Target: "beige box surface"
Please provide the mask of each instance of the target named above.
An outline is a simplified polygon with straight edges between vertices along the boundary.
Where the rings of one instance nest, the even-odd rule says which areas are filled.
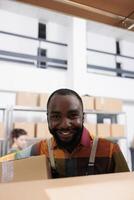
[[[41,122],[36,124],[36,130],[35,128],[36,132],[36,137],[41,138],[50,138],[51,136],[51,135],[48,128],[48,123],[46,122]]]
[[[39,200],[70,200],[83,200],[87,200],[91,199],[96,200],[133,200],[134,196],[134,191],[133,187],[134,183],[134,173],[132,172],[124,173],[119,173],[100,175],[85,176],[81,177],[66,178],[51,180],[30,181],[13,183],[4,183],[0,185],[0,194],[1,200]]]
[[[0,138],[4,138],[5,137],[5,133],[4,124],[3,122],[0,122]]]
[[[89,132],[92,136],[96,136],[96,124],[90,123],[89,122],[85,122],[84,125],[85,127]]]
[[[84,110],[94,110],[94,97],[90,96],[81,96],[84,108]]]
[[[35,123],[31,122],[16,122],[13,124],[13,128],[20,128],[26,130],[28,134],[28,136],[33,138],[34,136],[35,138]]]
[[[111,112],[121,112],[122,110],[122,104],[123,106],[122,100],[118,99],[111,98],[97,97],[95,99],[95,109],[97,110]]]
[[[45,93],[44,94],[40,94],[39,97],[39,106],[45,108],[47,107],[47,102],[50,95],[51,94]]]
[[[110,124],[105,124],[101,123],[103,124],[99,123],[97,125],[97,133],[99,137],[104,137],[102,138],[108,137],[112,136],[109,134],[111,134],[110,129]]]
[[[16,105],[24,106],[28,106],[33,107],[38,106],[39,94],[38,93],[26,92],[17,92],[16,95]]]
[[[50,168],[48,160],[46,156],[44,155],[40,155],[42,156],[35,156],[23,159],[10,161],[0,163],[0,175],[1,181],[6,182],[27,181],[34,180],[36,180],[47,179],[51,177],[50,172]]]
[[[125,134],[124,125],[116,124],[111,124],[111,136],[114,137],[121,137],[125,136]]]

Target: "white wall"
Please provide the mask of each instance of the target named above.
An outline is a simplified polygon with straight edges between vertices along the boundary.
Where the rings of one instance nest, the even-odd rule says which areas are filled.
[[[41,42],[40,47],[44,49],[47,49],[47,56],[50,58],[64,59],[67,60],[67,47],[65,46],[61,46],[50,43],[45,42]]]
[[[134,47],[133,43],[131,43],[127,41],[122,40],[118,43],[120,43],[120,48],[122,56],[123,55],[130,56],[134,57]]]
[[[89,52],[85,57],[86,61],[83,67],[84,73],[80,70],[77,69],[77,76],[81,78],[81,73],[83,73],[85,77],[79,79],[77,85],[78,91],[83,94],[86,93],[97,96],[105,96],[126,99],[130,100],[134,100],[134,96],[133,92],[134,84],[133,79],[125,79],[109,76],[88,73],[86,67],[86,63],[104,66],[108,67],[115,68],[115,59],[113,56]],[[1,89],[4,88],[4,89],[8,88],[27,90],[42,90],[46,89],[46,85],[50,87],[54,88],[62,86],[67,86],[66,80],[71,77],[66,77],[67,73],[66,71],[47,69],[32,69],[26,66],[21,64],[20,68],[16,69],[19,64],[11,63],[5,63],[0,60],[1,74],[0,72],[1,80]],[[37,37],[38,27],[37,29],[38,20],[33,18],[23,16],[1,10],[0,13],[0,26],[1,30],[6,31],[10,31],[16,33]],[[13,50],[17,52],[28,53],[36,56],[36,49],[39,43],[35,41],[30,41],[22,39],[13,39],[13,36],[8,37],[1,34],[0,37],[1,48],[4,50]],[[87,48],[89,48],[115,53],[115,43],[116,39],[114,38],[87,31],[87,37],[87,44]],[[57,42],[69,43],[70,28],[72,25],[69,27],[51,22],[47,21],[47,39]],[[67,59],[70,50],[66,47],[62,46],[58,47],[57,45],[41,42],[40,46],[43,48],[47,48],[48,57],[64,59]],[[129,55],[133,55],[133,44],[131,44],[126,41],[120,41],[123,54]],[[128,66],[132,67],[134,62],[133,60],[126,59],[122,61],[122,67]],[[13,74],[9,77],[9,84],[4,82],[6,82],[4,78],[7,74]],[[80,56],[78,56],[77,64],[79,69],[79,64],[81,60]],[[18,81],[16,86],[14,82],[15,78]],[[75,50],[77,56],[77,49],[81,45],[79,45]],[[28,84],[29,78],[30,77],[31,84]],[[19,71],[23,75],[21,76],[19,75]],[[38,81],[38,86],[34,83]],[[6,19],[6,24],[5,22],[2,18]],[[28,75],[32,73],[32,77]],[[57,74],[56,79],[54,74]],[[11,67],[8,69],[9,65]],[[12,86],[10,83],[12,81]],[[80,44],[80,41],[77,42]],[[72,70],[72,72],[76,72]]]
[[[15,37],[11,35],[7,35],[1,34],[0,37],[0,49],[5,51],[9,51],[19,53],[33,55],[37,55],[37,47],[39,46],[39,42],[34,40],[27,39],[18,37]]]
[[[47,37],[46,39],[52,41],[64,43],[68,43],[68,26],[61,25],[53,22],[47,22],[46,25],[47,33],[46,31]]]
[[[37,38],[38,30],[38,20],[36,19],[12,13],[6,11],[0,10],[0,30],[3,31],[11,33],[18,34],[31,37]],[[38,41],[31,40],[18,37],[15,37],[11,35],[5,35],[1,33],[0,36],[0,48],[1,50],[10,51],[18,53],[21,53],[35,55],[37,54],[37,51]]]
[[[81,77],[81,73],[83,73],[85,77],[79,79],[77,85],[78,91],[83,94],[86,93],[97,96],[105,96],[126,99],[130,100],[134,100],[134,96],[133,91],[134,86],[133,79],[124,79],[116,77],[88,73],[86,67],[86,63],[108,67],[115,68],[115,58],[110,55],[106,55],[97,53],[87,52],[87,57],[85,56],[86,61],[83,66],[84,74],[82,71],[82,67],[79,71],[77,68],[77,77]],[[16,68],[20,64],[10,63],[4,63],[0,60],[1,74],[1,88],[11,88],[15,89],[32,90],[42,90],[46,89],[46,85],[53,88],[54,83],[54,88],[62,86],[67,84],[66,80],[71,77],[67,77],[67,71],[44,69],[29,69],[25,64],[24,67],[21,63],[19,70]],[[1,30],[6,31],[10,31],[16,33],[37,37],[38,27],[37,29],[38,20],[33,18],[23,16],[1,10],[0,13],[0,26]],[[38,46],[38,42],[25,39],[16,38],[16,39],[11,36],[5,36],[1,33],[0,38],[1,48],[4,50],[12,50],[12,48],[15,52],[28,53],[36,56],[36,51]],[[95,49],[104,51],[112,53],[116,53],[115,47],[115,43],[116,39],[114,38],[94,33],[88,31],[86,36],[87,38],[87,48]],[[70,27],[54,23],[55,22],[47,21],[47,39],[57,42],[69,43]],[[48,57],[53,58],[67,59],[70,51],[67,47],[41,42],[39,47],[47,49]],[[133,55],[133,45],[126,41],[120,41],[121,45],[121,49],[122,54],[129,55]],[[126,59],[120,59],[123,67],[128,66],[132,69],[134,61]],[[5,81],[3,77],[12,73],[12,76],[7,79],[12,80],[18,79],[17,80],[18,83],[16,87],[13,80],[12,82],[12,86]],[[30,78],[31,85],[27,84],[29,79],[28,74],[33,74]],[[81,60],[80,56],[78,56],[77,64],[79,69],[79,64]],[[78,46],[75,50],[77,56],[77,49],[81,45]],[[19,76],[19,72],[25,75]],[[38,80],[38,86],[34,83]],[[41,82],[43,82],[45,86],[42,86]],[[2,18],[6,19],[6,24],[5,22]],[[56,79],[54,74],[57,74]],[[74,69],[71,71],[75,73]],[[16,77],[13,76],[17,73]],[[35,85],[33,88],[30,86]],[[9,69],[10,73],[7,73]],[[8,65],[10,67],[8,70]],[[77,43],[80,44],[80,41]]]
[[[134,44],[127,41],[121,40],[120,43],[120,47],[121,53],[120,51],[121,55],[131,56],[129,57],[134,57]],[[120,61],[122,68],[122,69],[127,70],[134,71],[134,59],[132,59],[120,57],[120,58],[116,59],[119,61]]]
[[[94,33],[92,33],[88,31],[87,34],[87,48],[110,53],[116,53],[116,42],[114,38],[109,37]],[[91,51],[87,51],[87,62],[89,65],[93,65],[98,66],[109,68],[115,68],[116,66],[115,57],[112,55],[102,53]],[[110,75],[115,75],[115,72],[111,72],[98,70],[99,73]],[[88,71],[91,72],[96,72],[97,70],[92,69],[88,68]]]
[[[0,10],[0,30],[8,32],[17,33],[15,34],[20,34],[33,37],[37,37],[37,34],[38,20],[33,18],[28,17],[21,15],[20,15],[3,10]]]
[[[5,51],[9,51],[18,53],[34,55],[36,56],[38,47],[42,48],[47,49],[47,57],[52,58],[67,59],[67,47],[65,46],[60,46],[58,45],[45,42],[40,42],[38,41],[25,38],[22,38],[11,35],[6,35],[1,33],[0,38],[0,49]],[[38,34],[38,20],[34,18],[27,17],[20,15],[1,10],[0,11],[0,30],[12,33],[20,34],[24,36],[28,36],[32,37],[37,38]],[[53,22],[46,22],[47,31],[46,36],[47,34],[47,40],[63,43],[68,43],[68,36],[67,38],[68,27],[63,25],[57,24]]]
[[[37,91],[35,92],[52,91],[57,88],[66,86],[66,73],[64,70],[50,69],[45,69],[45,70],[37,68],[34,66],[29,65],[10,62],[6,62],[0,61],[0,90],[11,90],[19,91],[17,90],[28,91]],[[38,47],[45,48],[47,49],[47,57],[52,58],[67,59],[67,47],[63,46],[54,45],[49,43],[41,42],[24,38],[16,37],[9,35],[0,34],[0,49],[2,50],[20,53],[28,54],[36,56]],[[12,13],[6,11],[0,10],[0,30],[3,31],[29,36],[37,38],[38,32],[38,20],[34,18],[23,16],[18,14]],[[58,42],[67,43],[66,39],[65,34],[67,28],[62,25],[59,25],[54,23],[48,22],[47,27],[48,34],[47,32],[48,38],[46,39]]]
[[[45,69],[34,68],[30,66],[21,64],[18,64],[0,61],[0,90],[23,91],[43,92],[47,91],[50,92],[60,87],[65,87],[66,85],[66,74],[64,70],[48,69],[43,70]]]
[[[94,33],[87,31],[87,47],[93,49],[107,52],[112,53],[116,53],[116,49],[115,38],[110,37],[102,35],[95,33]]]
[[[87,94],[87,93],[91,95],[100,96],[111,97],[125,99],[134,100],[134,96],[133,91],[132,93],[134,87],[134,83],[133,79],[126,79],[115,77],[107,76],[103,75],[93,74],[87,73],[86,77],[82,78],[84,79],[80,81],[78,86],[79,90],[79,92],[83,94]]]

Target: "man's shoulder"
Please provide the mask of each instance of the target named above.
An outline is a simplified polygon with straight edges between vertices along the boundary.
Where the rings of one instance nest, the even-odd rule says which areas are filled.
[[[98,154],[100,156],[109,156],[110,152],[112,152],[115,148],[117,144],[116,144],[113,142],[107,139],[103,138],[98,138],[97,155]]]
[[[38,142],[32,145],[31,152],[32,157],[34,155],[48,154],[48,144],[50,140],[53,144],[53,138],[47,138],[43,140],[41,140]]]
[[[103,138],[99,137],[98,139],[99,143],[101,143],[103,145],[111,145],[116,144],[114,142],[106,138]]]

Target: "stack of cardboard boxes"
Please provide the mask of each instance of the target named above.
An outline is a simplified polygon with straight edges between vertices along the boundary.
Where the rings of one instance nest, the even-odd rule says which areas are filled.
[[[49,97],[49,94],[47,93],[37,94],[39,93],[25,92],[17,92],[16,95],[16,105],[30,107],[39,107],[45,110],[47,105],[47,101]],[[21,128],[26,130],[30,138],[36,137],[41,138],[49,137],[50,134],[49,133],[47,123],[43,122],[34,123],[32,122],[15,122],[13,126],[15,128]]]
[[[86,96],[81,96],[82,98],[83,103],[84,107],[84,111],[86,111],[90,113],[94,112],[107,113],[117,113],[122,112],[122,101],[119,99],[110,98],[102,97],[96,97],[85,95]],[[96,135],[96,134],[101,137],[119,137],[124,136],[125,132],[124,129],[124,125],[119,124],[95,123],[97,122],[91,123],[85,120],[85,125],[92,135]],[[47,101],[49,97],[49,94],[47,93],[42,94],[25,92],[17,92],[16,95],[16,105],[35,107],[39,106],[44,109],[46,109]],[[47,123],[41,122],[36,123],[28,122],[15,122],[14,124],[14,128],[21,128],[25,129],[28,133],[30,137],[36,137],[43,138],[48,136],[49,137],[50,136],[49,131],[47,125]]]
[[[37,107],[38,106],[43,108],[46,109],[47,101],[49,97],[49,94],[47,93],[42,93],[42,94],[30,92],[17,92],[16,95],[16,105],[25,106],[33,107]]]
[[[103,97],[99,97],[83,96],[82,99],[84,105],[84,109],[88,112],[89,110],[89,113],[96,112],[97,114],[97,112],[110,114],[111,113],[119,114],[118,113],[122,112],[123,103],[122,102],[120,99],[109,98]],[[121,137],[125,135],[124,127],[125,126],[121,124],[105,123],[97,123],[96,125],[96,122],[92,123],[86,121],[85,123],[85,127],[90,131],[93,136],[97,135],[100,137]]]
[[[29,138],[47,138],[51,136],[49,132],[48,126],[47,122],[40,122],[36,123],[30,122],[16,122],[13,124],[13,128],[20,128],[26,130],[28,134]]]

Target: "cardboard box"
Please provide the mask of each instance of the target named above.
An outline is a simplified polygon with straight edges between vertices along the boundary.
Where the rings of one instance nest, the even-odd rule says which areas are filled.
[[[41,138],[48,138],[52,137],[52,136],[49,131],[48,127],[48,123],[46,122],[41,122],[36,124],[36,130],[35,128],[36,132],[35,136],[36,134],[36,137]]]
[[[32,138],[35,137],[35,123],[31,122],[16,122],[13,124],[13,128],[20,128],[26,130],[28,134],[28,136]]]
[[[97,133],[99,137],[103,137],[104,138],[112,136],[111,135],[110,132],[111,134],[110,126],[112,125],[108,124],[102,124],[104,123],[100,124],[102,123],[98,124],[97,125]]]
[[[15,183],[5,183],[0,185],[0,194],[1,200],[39,200],[70,200],[83,200],[87,200],[91,199],[96,200],[133,200],[134,196],[134,191],[133,187],[134,183],[134,173],[132,172],[120,173],[97,175],[78,177],[66,178],[51,180],[30,181]]]
[[[47,107],[47,102],[50,95],[51,94],[45,93],[44,94],[40,94],[39,97],[39,106],[45,108]]]
[[[125,135],[124,125],[116,124],[111,124],[111,136],[114,137],[124,137]]]
[[[84,110],[94,110],[94,97],[90,96],[83,96],[81,97],[83,102]]]
[[[122,104],[123,106],[122,100],[118,99],[111,98],[97,97],[95,99],[95,109],[100,111],[115,112],[121,112],[122,110]]]
[[[5,161],[14,160],[15,158],[15,157],[14,153],[10,153],[10,154],[5,155],[1,157],[0,158],[0,163]],[[0,164],[0,172],[2,168],[2,167]]]
[[[24,92],[17,92],[16,95],[16,105],[27,106],[33,107],[38,106],[39,96],[39,94],[38,93]]]
[[[96,136],[96,124],[85,122],[84,125],[85,127],[89,132],[92,136]]]
[[[10,161],[2,162],[0,164],[0,176],[1,182],[9,182],[24,181],[39,180],[43,179],[47,179],[51,177],[50,168],[48,160],[46,156],[44,155],[40,155],[42,156],[35,156],[23,159]]]
[[[4,138],[5,137],[5,133],[4,124],[3,122],[0,122],[0,138]]]

